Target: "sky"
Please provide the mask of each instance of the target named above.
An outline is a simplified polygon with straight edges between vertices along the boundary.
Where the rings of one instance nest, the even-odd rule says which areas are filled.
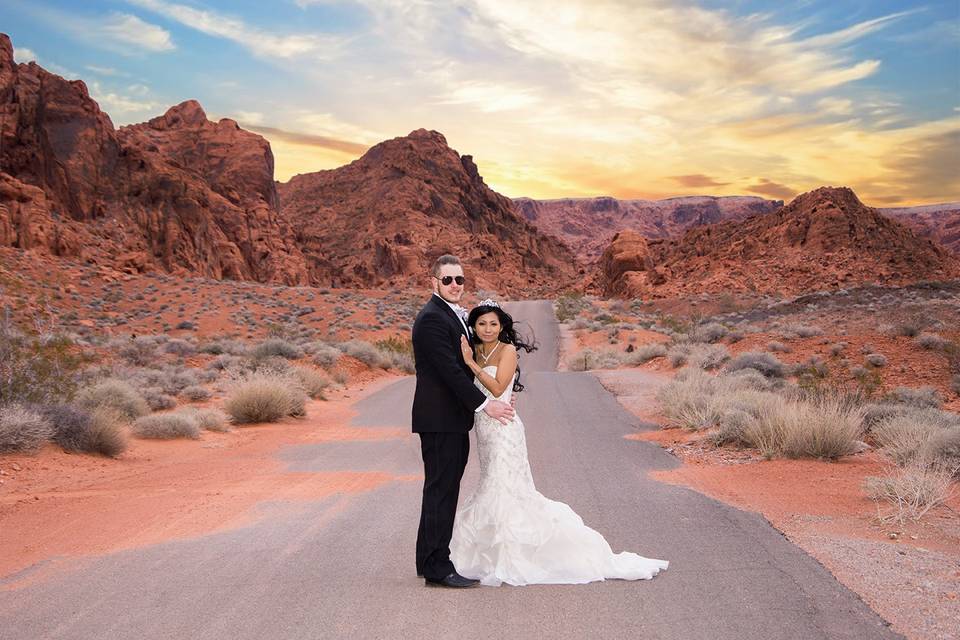
[[[93,96],[117,126],[148,120],[183,100],[198,99],[211,119],[229,117],[271,141],[278,179],[348,164],[375,143],[423,128],[440,131],[459,154],[472,155],[488,185],[509,197],[557,198],[608,195],[621,198],[660,198],[684,195],[754,195],[785,200],[822,185],[850,185],[869,206],[892,206],[960,201],[960,0],[917,2],[823,0],[666,2],[655,0],[292,0],[213,2],[186,0],[93,0],[82,3],[48,0],[5,0],[0,7],[0,30],[12,37],[17,62],[35,61],[56,74],[84,80]]]

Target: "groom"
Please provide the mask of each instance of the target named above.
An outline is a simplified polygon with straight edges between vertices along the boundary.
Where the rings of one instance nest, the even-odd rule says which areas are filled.
[[[513,415],[513,408],[507,404],[487,397],[473,383],[473,375],[461,356],[461,336],[467,335],[466,312],[458,304],[463,295],[465,280],[459,258],[444,254],[436,260],[432,273],[433,295],[417,316],[412,332],[416,372],[416,385],[412,414],[413,432],[420,435],[425,477],[416,551],[417,574],[424,577],[427,585],[459,588],[476,586],[479,582],[459,575],[450,560],[450,544],[458,500],[460,483],[469,455],[469,432],[473,427],[474,413],[481,410],[505,424]]]

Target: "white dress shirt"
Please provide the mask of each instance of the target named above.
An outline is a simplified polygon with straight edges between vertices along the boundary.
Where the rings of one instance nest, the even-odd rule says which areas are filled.
[[[466,324],[460,315],[456,306],[443,298],[436,293],[433,293],[433,295],[450,307],[460,322],[464,330],[469,339],[469,333]],[[475,409],[476,412],[482,411],[489,402],[489,398],[485,398],[482,404]]]

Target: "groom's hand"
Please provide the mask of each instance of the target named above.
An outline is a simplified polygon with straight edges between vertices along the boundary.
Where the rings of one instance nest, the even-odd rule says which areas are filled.
[[[490,400],[484,408],[483,411],[489,416],[497,420],[502,424],[507,424],[514,416],[514,411],[511,406],[503,402],[496,400]]]

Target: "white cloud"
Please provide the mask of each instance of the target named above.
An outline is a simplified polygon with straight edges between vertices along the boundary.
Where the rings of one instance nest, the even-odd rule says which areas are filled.
[[[32,61],[39,62],[37,54],[31,49],[24,47],[14,47],[14,60],[18,63],[26,63]]]
[[[90,95],[111,118],[117,124],[127,124],[142,121],[144,117],[155,113],[162,106],[140,90],[139,95],[132,95],[103,87],[99,82],[93,81],[89,88]]]
[[[85,65],[85,69],[93,72],[99,75],[111,77],[118,76],[123,76],[125,77],[129,75],[112,67],[106,67],[94,65]]]
[[[175,48],[168,31],[156,25],[146,22],[134,15],[122,13],[112,13],[99,28],[102,35],[121,43],[134,46],[149,51],[157,52],[170,51]]]
[[[253,125],[259,125],[264,123],[264,115],[259,112],[237,110],[232,112],[233,118],[242,124]]]
[[[531,106],[540,101],[534,90],[528,87],[509,86],[485,82],[465,82],[451,89],[445,97],[439,100],[439,104],[462,104],[473,105],[485,112],[493,112],[519,109]]]
[[[331,113],[300,111],[295,114],[293,121],[297,126],[295,127],[299,132],[306,133],[316,136],[323,136],[343,140],[349,140],[356,143],[375,143],[384,140],[387,136],[380,132],[370,130],[342,120]]]
[[[286,59],[307,55],[319,59],[332,59],[338,55],[344,40],[338,37],[317,35],[312,33],[284,34],[272,33],[250,25],[242,20],[212,11],[198,9],[185,5],[159,0],[127,0],[133,4],[155,12],[167,18],[208,35],[233,41],[261,57]]]

